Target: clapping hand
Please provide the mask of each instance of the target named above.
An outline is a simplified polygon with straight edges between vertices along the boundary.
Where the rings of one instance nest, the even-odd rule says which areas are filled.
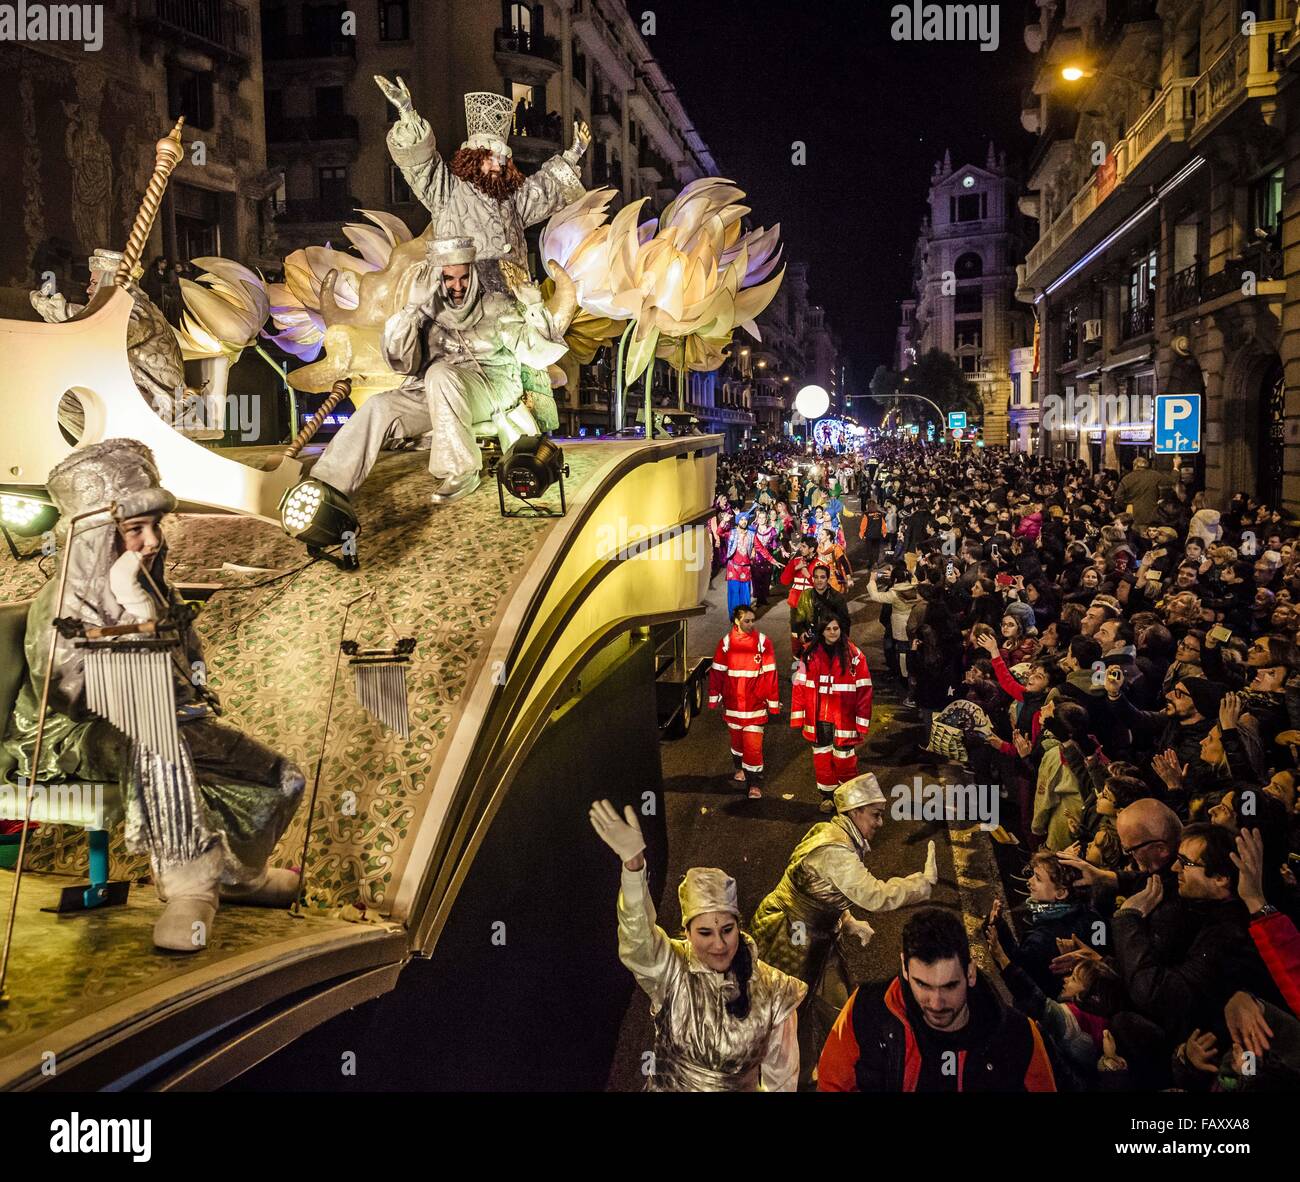
[[[1196,1070],[1212,1074],[1217,1073],[1218,1066],[1216,1057],[1218,1053],[1214,1033],[1195,1030],[1184,1045],[1184,1054],[1187,1061]]]
[[[1180,764],[1176,753],[1171,748],[1157,754],[1153,757],[1153,768],[1170,791],[1177,791],[1181,788],[1188,769],[1187,765]]]
[[[1120,911],[1135,911],[1144,917],[1149,916],[1161,902],[1163,898],[1163,883],[1158,875],[1153,874],[1149,876],[1147,883],[1140,891],[1128,897],[1120,908]]]
[[[1051,962],[1049,967],[1054,974],[1065,976],[1073,972],[1074,967],[1078,961],[1085,959],[1101,960],[1101,954],[1094,948],[1087,945],[1077,935],[1068,939],[1058,938],[1057,943],[1058,954]]]
[[[1261,910],[1266,902],[1262,883],[1263,867],[1263,841],[1259,829],[1242,829],[1236,839],[1236,853],[1229,855],[1239,872],[1238,893],[1251,913]]]
[[[1238,991],[1229,1000],[1225,1008],[1227,1027],[1234,1044],[1238,1044],[1257,1056],[1268,1050],[1273,1033],[1265,1018],[1262,1006],[1254,996],[1244,991]]]
[[[1223,696],[1220,703],[1218,715],[1221,732],[1236,729],[1242,711],[1242,701],[1240,695],[1236,692],[1229,692]]]
[[[1102,1054],[1097,1063],[1097,1071],[1112,1072],[1126,1070],[1128,1065],[1125,1059],[1118,1055],[1114,1038],[1109,1028],[1105,1028],[1103,1032],[1102,1041]]]

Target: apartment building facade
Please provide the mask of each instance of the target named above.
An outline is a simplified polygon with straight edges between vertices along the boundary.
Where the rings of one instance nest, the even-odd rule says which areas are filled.
[[[614,0],[438,0],[385,0],[347,5],[331,0],[263,0],[262,33],[267,67],[267,136],[272,160],[285,171],[276,211],[282,251],[339,238],[339,227],[359,207],[396,213],[417,233],[427,222],[427,213],[413,198],[387,152],[385,134],[396,113],[374,84],[373,75],[402,76],[446,157],[465,140],[463,93],[480,89],[512,96],[518,103],[511,146],[517,166],[526,174],[570,144],[575,119],[590,125],[593,139],[582,165],[587,188],[611,187],[619,192],[612,209],[645,197],[649,211],[659,212],[687,182],[720,171],[624,3]],[[613,361],[603,353],[581,375],[578,390],[563,390],[559,402],[562,432],[596,434],[610,429]],[[687,379],[687,402],[704,426],[734,435],[754,424],[751,407],[725,401],[717,375],[693,374]],[[678,404],[678,380],[662,360],[652,378],[652,397],[660,410]],[[629,423],[640,408],[643,386],[631,390]],[[353,35],[342,33],[345,14],[351,14]]]
[[[1300,63],[1294,0],[1249,5],[1211,0],[1074,0],[1040,4],[1040,20],[1026,29],[1026,43],[1040,62],[1021,120],[1039,139],[1023,205],[1039,222],[1039,239],[1021,269],[1019,293],[1038,315],[1042,445],[1050,454],[1082,457],[1095,466],[1127,467],[1135,454],[1152,452],[1155,393],[1199,394],[1201,453],[1178,460],[1186,480],[1204,485],[1210,504],[1222,507],[1237,490],[1300,512],[1300,397],[1286,393],[1300,378],[1300,88],[1291,85]]]
[[[897,342],[897,369],[904,370],[918,357],[936,348],[955,358],[978,392],[983,408],[984,440],[1005,445],[1011,392],[1010,351],[1030,343],[1030,318],[1015,298],[1017,265],[1023,253],[1022,216],[1018,206],[1019,182],[1008,169],[1005,151],[999,155],[990,142],[983,167],[969,163],[954,168],[949,152],[934,167],[928,194],[929,212],[924,219],[913,257],[914,298],[904,302]]]
[[[88,277],[87,257],[97,248],[123,249],[153,168],[155,144],[183,114],[185,154],[172,176],[143,259],[146,264],[160,255],[175,261],[220,254],[263,268],[275,264],[275,236],[270,201],[276,177],[268,171],[263,126],[263,81],[258,32],[259,0],[132,0],[103,8],[103,46],[88,54],[76,43],[32,42],[0,44],[0,101],[10,116],[0,121],[0,149],[13,166],[0,175],[0,207],[22,214],[0,220],[0,316],[31,317],[27,293],[49,274],[71,300],[81,299]]]

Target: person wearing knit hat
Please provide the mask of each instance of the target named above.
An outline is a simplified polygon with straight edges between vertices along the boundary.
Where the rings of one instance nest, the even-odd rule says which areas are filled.
[[[673,939],[658,925],[647,882],[644,839],[635,809],[628,804],[621,818],[610,801],[604,800],[592,804],[589,818],[598,836],[618,855],[623,870],[617,908],[619,957],[650,999],[655,1031],[654,1049],[646,1082],[646,1091],[793,1091],[799,1076],[798,1008],[806,993],[806,985],[760,959],[753,940],[741,930],[736,882],[722,870],[710,867],[688,869],[678,890],[685,939]]]
[[[1184,687],[1196,712],[1204,718],[1212,720],[1217,718],[1221,701],[1228,691],[1226,685],[1203,677],[1183,677],[1178,684]]]
[[[835,817],[815,824],[795,847],[778,885],[758,906],[750,926],[761,958],[812,987],[806,1018],[804,1046],[814,1054],[848,995],[851,980],[838,940],[851,934],[865,947],[874,933],[869,924],[851,915],[852,906],[868,911],[888,911],[929,898],[938,876],[934,842],[929,843],[924,870],[881,882],[865,865],[871,842],[885,822],[887,800],[874,773],[865,773],[838,785],[834,793]],[[804,1064],[810,1072],[813,1061]]]
[[[160,521],[177,503],[161,485],[151,451],[137,440],[112,439],[74,451],[49,472],[47,487],[60,515],[66,584],[60,611],[60,579],[49,580],[28,612],[25,646],[27,669],[4,740],[4,756],[15,774],[30,779],[122,784],[125,805],[127,849],[149,855],[160,899],[168,904],[154,927],[154,945],[171,951],[197,952],[208,943],[219,900],[287,908],[299,893],[299,874],[267,865],[278,840],[294,815],[306,779],[289,759],[214,717],[220,706],[212,692],[186,675],[204,658],[198,635],[176,615],[181,598],[166,580],[166,544]],[[56,613],[94,627],[137,624],[167,617],[179,618],[171,689],[178,718],[180,764],[145,750],[87,707],[85,651],[60,631],[49,663],[49,647]],[[48,670],[49,694],[39,761],[34,769],[36,731]]]

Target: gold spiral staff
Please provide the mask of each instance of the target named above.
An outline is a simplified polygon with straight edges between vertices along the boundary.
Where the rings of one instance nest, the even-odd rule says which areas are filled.
[[[123,256],[115,274],[115,285],[124,286],[129,283],[132,272],[139,262],[155,222],[170,175],[183,158],[184,148],[181,137],[185,116],[181,116],[169,134],[156,142],[154,169],[132,227]]]

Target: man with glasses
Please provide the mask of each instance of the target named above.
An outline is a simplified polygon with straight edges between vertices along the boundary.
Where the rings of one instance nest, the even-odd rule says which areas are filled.
[[[1109,718],[1115,729],[1124,728],[1132,732],[1134,748],[1152,755],[1173,751],[1180,768],[1199,756],[1201,741],[1214,724],[1226,687],[1203,677],[1184,676],[1177,679],[1165,695],[1165,708],[1161,711],[1139,709],[1123,692],[1124,680],[1120,667],[1108,668],[1105,683]],[[1165,791],[1151,772],[1147,781],[1160,792]]]
[[[1114,918],[1112,928],[1118,964],[1133,1008],[1160,1027],[1171,1044],[1180,1044],[1195,1033],[1213,1032],[1220,1052],[1230,1046],[1223,1010],[1228,1001],[1239,989],[1277,1003],[1282,1001],[1248,933],[1248,913],[1237,895],[1238,871],[1232,860],[1235,839],[1226,828],[1200,822],[1183,828],[1173,866],[1177,892],[1195,932],[1189,945],[1181,951],[1158,948],[1149,922],[1168,889],[1168,875],[1152,875],[1142,889],[1128,896]]]

